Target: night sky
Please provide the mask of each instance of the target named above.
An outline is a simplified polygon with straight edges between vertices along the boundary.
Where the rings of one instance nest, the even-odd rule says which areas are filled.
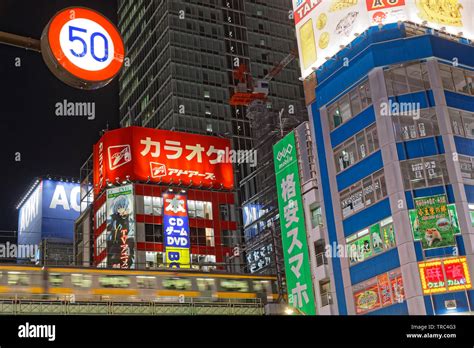
[[[1,190],[0,207],[0,230],[17,231],[17,211],[15,206],[35,177],[48,174],[60,176],[79,177],[79,169],[92,152],[92,145],[99,140],[99,132],[109,124],[109,130],[118,127],[118,78],[106,87],[96,91],[84,91],[76,90],[62,83],[53,76],[43,62],[41,54],[0,44],[0,154],[1,158],[0,183]],[[39,39],[46,24],[57,11],[70,6],[86,6],[97,10],[116,23],[116,1],[52,0],[0,0],[0,31],[26,36]],[[84,117],[59,117],[55,115],[55,104],[66,99],[70,102],[95,102],[96,119],[91,121]],[[21,162],[15,162],[15,152],[21,152]],[[15,67],[15,61],[17,57],[21,58],[21,68]]]

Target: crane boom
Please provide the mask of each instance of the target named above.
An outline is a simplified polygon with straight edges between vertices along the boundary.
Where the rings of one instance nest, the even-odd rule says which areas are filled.
[[[276,76],[285,68],[296,58],[297,54],[296,50],[292,50],[288,55],[265,76],[262,80],[265,81],[270,82]]]

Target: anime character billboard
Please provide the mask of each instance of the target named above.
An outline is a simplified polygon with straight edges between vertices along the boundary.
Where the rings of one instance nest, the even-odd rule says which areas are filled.
[[[135,268],[135,215],[134,206],[133,185],[127,185],[107,190],[107,268],[131,269]]]

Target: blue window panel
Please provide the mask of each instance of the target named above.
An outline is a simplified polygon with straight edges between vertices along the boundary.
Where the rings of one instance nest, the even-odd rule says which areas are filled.
[[[342,125],[334,130],[331,134],[331,143],[334,148],[346,140],[375,122],[375,115],[374,110],[372,106],[362,111],[360,114],[359,114]]]
[[[426,258],[434,258],[439,257],[437,258],[446,257],[451,257],[455,256],[454,253],[454,247],[445,247],[441,248],[431,249],[425,250],[425,254]]]
[[[432,295],[435,312],[436,315],[441,315],[461,313],[469,311],[468,299],[465,292],[455,292],[453,293],[448,293],[442,294]],[[455,300],[457,308],[453,310],[446,309],[445,300]]]
[[[396,144],[399,161],[403,161],[407,159],[405,148],[405,146],[403,142],[401,142]]]
[[[421,241],[414,241],[415,252],[417,261],[420,262],[424,260],[424,256],[423,252],[422,245]]]
[[[469,303],[470,301],[471,308],[474,308],[474,290],[471,290],[467,291],[468,295]]]
[[[470,185],[464,185],[465,190],[467,198],[468,203],[474,203],[474,186]]]
[[[431,108],[432,107],[436,106],[436,105],[433,92],[432,90],[428,90],[427,92],[428,102],[428,106],[429,104]]]
[[[436,139],[436,143],[438,147],[438,148],[440,154],[444,154],[445,153],[445,149],[443,139],[442,141],[442,136],[436,136],[435,139]]]
[[[454,139],[456,147],[457,152],[462,155],[473,156],[474,156],[474,139],[470,139],[456,136],[454,136]]]
[[[453,190],[452,185],[446,185],[445,188],[446,188],[446,192],[448,200],[448,203],[451,204],[455,203],[454,191]]]
[[[409,210],[412,209],[414,209],[414,203],[413,196],[411,191],[405,191],[405,195],[406,199],[407,207]]]
[[[474,97],[445,90],[446,101],[448,106],[459,109],[474,112]]]
[[[464,241],[462,235],[456,235],[456,242],[458,247],[458,251],[459,255],[466,255],[466,253]]]
[[[399,257],[397,248],[393,249],[350,267],[350,271],[351,283],[354,285],[364,281],[372,278],[382,273],[388,272],[401,266],[400,265]]]
[[[425,310],[426,308],[427,315],[434,315],[433,307],[432,303],[431,298],[430,296],[424,296]]]
[[[445,190],[444,186],[435,186],[437,187],[432,187],[420,189],[413,190],[413,194],[414,198],[418,198],[436,195],[445,194]]]
[[[426,138],[404,142],[406,154],[407,159],[412,159],[424,157],[429,156],[433,156],[439,154],[437,143],[434,137],[429,137],[431,138]]]
[[[378,310],[367,313],[366,315],[372,315],[370,316],[377,315],[409,315],[408,308],[406,301],[402,303],[397,303],[387,307],[382,308]]]
[[[387,197],[386,199],[381,201],[366,209],[351,216],[343,221],[344,234],[346,237],[351,235],[390,216],[391,216],[391,212],[389,200]]]
[[[339,192],[355,183],[361,180],[375,172],[383,168],[383,162],[382,158],[381,151],[376,151],[378,152],[372,154],[368,157],[346,170],[339,174],[336,178]]]
[[[421,91],[419,92],[411,93],[398,96],[392,96],[388,98],[393,102],[400,103],[419,103],[421,109],[425,109],[434,106],[434,104],[430,104],[429,91]]]
[[[459,61],[468,66],[474,66],[474,56],[472,53],[472,46],[465,45],[454,41],[446,40],[436,36],[430,36],[430,40],[432,41],[433,51],[433,56],[441,58],[449,61],[453,61],[453,58],[457,58]]]

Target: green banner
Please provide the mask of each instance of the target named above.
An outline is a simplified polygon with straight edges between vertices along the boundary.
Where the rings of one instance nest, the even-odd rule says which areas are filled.
[[[447,205],[447,199],[446,195],[438,195],[429,197],[417,198],[414,200],[415,204],[415,209],[410,212],[410,219],[414,236],[414,240],[421,240],[423,249],[431,249],[452,246],[456,246],[455,234],[459,232],[459,225],[457,221],[457,217],[455,207]]]
[[[273,148],[280,219],[283,249],[285,264],[286,282],[288,293],[289,304],[304,314],[312,315],[316,314],[313,288],[307,243],[303,204],[301,190],[298,166],[295,135],[293,131],[275,145]]]

